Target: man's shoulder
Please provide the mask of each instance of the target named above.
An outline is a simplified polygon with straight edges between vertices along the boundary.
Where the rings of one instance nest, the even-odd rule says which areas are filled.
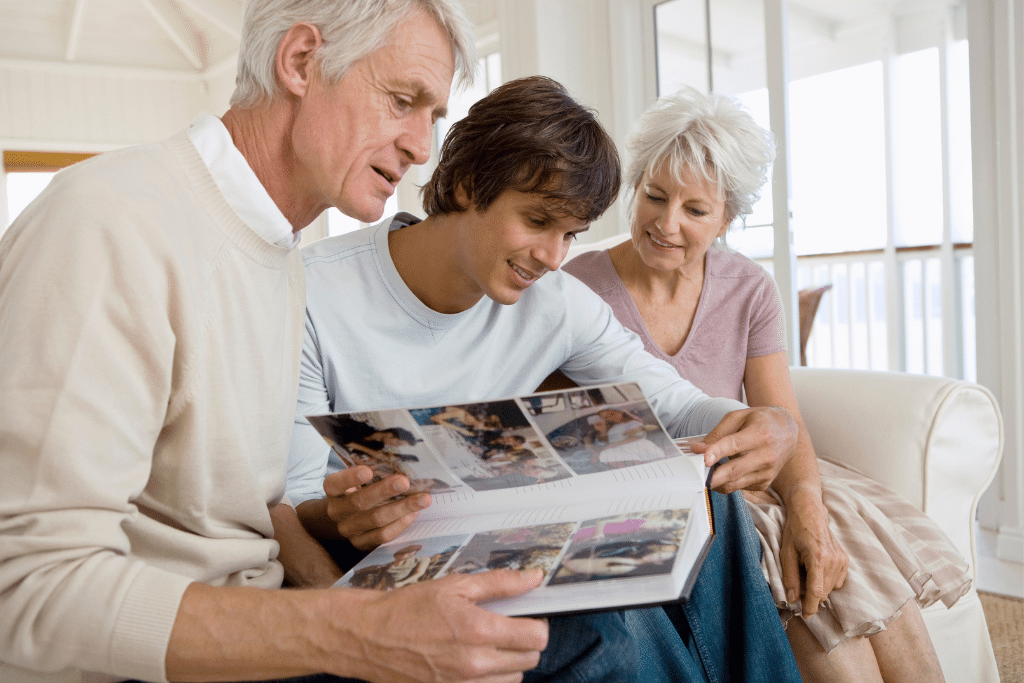
[[[302,248],[301,253],[304,264],[308,267],[313,264],[334,263],[369,249],[373,249],[375,245],[374,237],[378,226],[371,226],[351,232],[319,239]]]
[[[31,235],[31,242],[40,245],[60,245],[61,251],[95,259],[120,253],[138,260],[146,247],[160,251],[170,250],[181,237],[180,226],[168,217],[182,207],[181,192],[185,179],[174,156],[165,143],[155,143],[106,152],[80,162],[57,173],[36,200],[25,209],[9,230],[12,239],[21,235]]]
[[[392,216],[388,217],[376,224],[354,231],[317,240],[301,250],[303,261],[307,268],[318,265],[343,265],[346,260],[364,254],[382,249],[386,244],[386,236],[388,232],[419,222],[418,218],[405,212],[400,212]]]
[[[73,165],[56,174],[51,184],[54,190],[59,190],[60,195],[72,201],[88,198],[105,202],[109,200],[128,204],[150,195],[154,188],[154,174],[176,172],[178,165],[165,143],[152,143],[103,153]],[[133,191],[133,187],[150,187],[150,192],[140,196]]]
[[[578,305],[582,302],[594,299],[601,300],[590,287],[563,269],[547,273],[529,288],[524,295],[525,299],[542,303],[544,307],[569,308]]]

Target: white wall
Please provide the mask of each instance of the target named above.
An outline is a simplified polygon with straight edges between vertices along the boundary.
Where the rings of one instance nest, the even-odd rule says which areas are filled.
[[[157,76],[138,70],[84,67],[60,70],[35,63],[0,62],[0,139],[0,148],[40,151],[100,152],[132,144],[162,139],[182,128],[200,111],[210,105],[209,90],[199,78],[173,75]]]

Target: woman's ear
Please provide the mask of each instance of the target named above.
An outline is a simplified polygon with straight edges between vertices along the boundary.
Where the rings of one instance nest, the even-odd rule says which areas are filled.
[[[728,218],[723,220],[723,224],[717,234],[716,239],[723,238],[726,234],[734,219],[734,218]]]
[[[299,22],[292,26],[281,40],[278,46],[275,64],[276,77],[284,90],[298,97],[305,95],[315,74],[316,64],[316,55],[323,43],[319,29],[313,24],[306,22]]]

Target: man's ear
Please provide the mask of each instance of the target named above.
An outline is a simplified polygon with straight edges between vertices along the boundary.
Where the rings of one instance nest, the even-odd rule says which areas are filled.
[[[455,187],[454,198],[459,206],[460,211],[468,211],[472,204],[469,192],[466,189],[466,183],[462,182]]]
[[[319,29],[314,25],[307,22],[299,22],[292,26],[280,41],[276,55],[275,68],[277,79],[284,90],[300,98],[305,94],[312,80],[316,63],[315,57],[323,42]]]

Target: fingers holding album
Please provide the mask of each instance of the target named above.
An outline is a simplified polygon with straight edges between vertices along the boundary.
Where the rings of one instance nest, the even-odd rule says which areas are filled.
[[[548,638],[548,626],[542,619],[504,617],[477,606],[477,602],[518,595],[535,587],[542,577],[540,571],[528,572],[497,570],[472,576],[460,575],[408,586],[402,589],[380,594],[365,605],[365,610],[376,614],[359,620],[367,632],[359,634],[363,652],[374,650],[375,673],[380,677],[382,666],[398,681],[441,680],[466,681],[519,681],[521,673],[536,667]],[[393,623],[399,615],[404,628],[400,634],[381,626]]]
[[[431,505],[431,496],[426,493],[402,496],[409,488],[409,481],[404,475],[395,475],[368,485],[359,485],[359,481],[366,481],[369,468],[360,466],[334,473],[325,478],[326,514],[339,535],[350,540],[354,546],[362,550],[370,550],[381,544],[392,540],[414,520],[419,511]]]

